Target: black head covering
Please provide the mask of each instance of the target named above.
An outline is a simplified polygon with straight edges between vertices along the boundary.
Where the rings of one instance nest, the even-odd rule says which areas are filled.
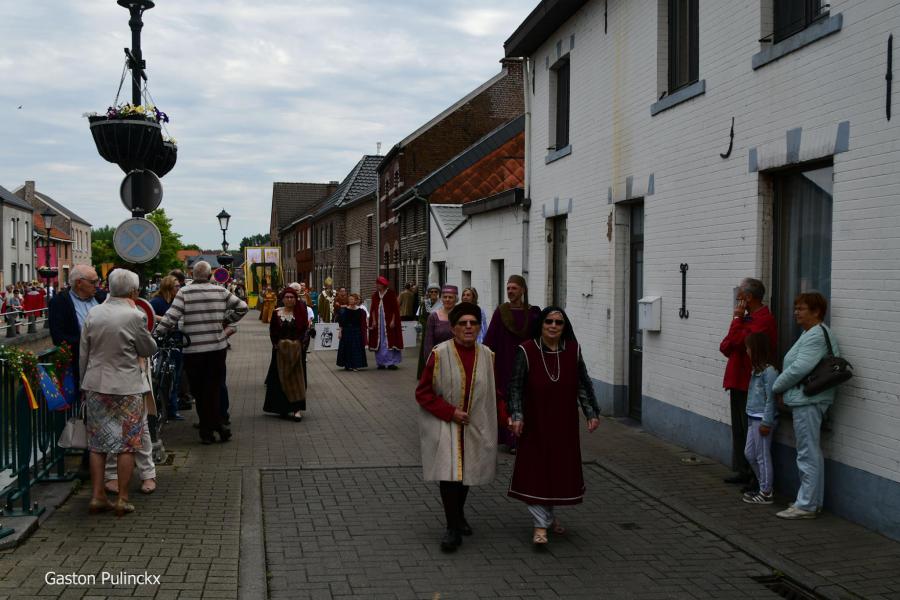
[[[450,311],[448,316],[451,326],[455,326],[460,319],[465,315],[471,315],[480,323],[482,318],[480,309],[477,305],[467,302],[463,302],[458,304]]]

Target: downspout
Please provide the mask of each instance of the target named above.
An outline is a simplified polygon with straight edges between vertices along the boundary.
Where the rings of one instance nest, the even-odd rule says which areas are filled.
[[[525,118],[525,147],[524,158],[525,162],[523,215],[522,228],[522,275],[527,281],[529,270],[529,247],[531,192],[530,188],[531,182],[531,121],[532,117],[531,108],[531,96],[529,92],[529,79],[533,76],[531,59],[525,56],[523,64],[523,83]]]

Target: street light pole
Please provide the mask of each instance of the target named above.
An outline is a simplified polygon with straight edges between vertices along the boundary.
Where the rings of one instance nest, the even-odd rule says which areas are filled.
[[[223,235],[222,248],[222,254],[217,257],[218,263],[230,271],[230,266],[233,262],[233,257],[228,252],[228,247],[229,245],[226,238],[226,234],[231,216],[224,209],[217,215],[218,223]]]
[[[46,281],[45,290],[45,296],[48,308],[48,314],[44,324],[44,329],[49,329],[49,297],[50,281],[52,276],[50,270],[52,267],[50,255],[50,251],[51,229],[52,221],[56,214],[48,207],[41,214],[45,227],[45,246],[46,266],[47,270],[43,275]],[[57,277],[59,272],[57,266]],[[59,287],[57,278],[57,289]]]
[[[142,59],[141,40],[141,31],[143,26],[142,15],[144,11],[153,8],[156,3],[152,0],[117,0],[119,5],[129,10],[130,14],[129,25],[132,32],[132,47],[130,51],[126,47],[125,52],[129,59],[129,63],[132,74],[132,105],[137,106],[142,105],[141,90],[141,79],[146,80],[145,68],[147,63]]]

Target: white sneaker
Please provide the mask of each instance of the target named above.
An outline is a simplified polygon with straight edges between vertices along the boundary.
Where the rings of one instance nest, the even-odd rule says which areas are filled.
[[[777,513],[776,516],[783,519],[813,519],[817,517],[817,511],[807,511],[791,505],[786,509]]]

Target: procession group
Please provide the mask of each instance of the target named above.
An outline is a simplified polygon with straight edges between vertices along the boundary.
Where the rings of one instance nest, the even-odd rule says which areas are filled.
[[[379,276],[367,310],[358,295],[334,292],[330,281],[318,296],[315,312],[306,286],[294,282],[260,305],[261,318],[268,321],[272,348],[263,411],[300,422],[306,409],[306,358],[314,320],[338,323],[338,367],[352,372],[367,366],[366,350],[372,351],[378,370],[398,371],[403,351],[402,321],[419,317],[422,331],[415,398],[421,408],[418,420],[424,480],[437,482],[447,524],[439,547],[453,553],[473,531],[464,513],[470,486],[487,484],[495,480],[498,447],[502,445],[517,456],[507,495],[525,503],[533,521],[532,543],[543,548],[550,534],[566,533],[554,507],[581,503],[585,493],[579,437],[579,408],[591,433],[599,427],[600,408],[571,322],[563,308],[529,306],[526,279],[514,274],[506,283],[507,301],[496,308],[488,322],[475,288],[429,285],[417,308],[412,285],[398,295],[385,277]],[[246,303],[226,287],[210,280],[210,264],[200,261],[193,268],[194,281],[187,286],[173,274],[163,280],[152,303],[155,316],[136,310],[141,287],[136,273],[118,268],[108,276],[108,299],[93,268],[78,265],[70,276],[70,286],[50,302],[51,333],[55,343],[69,342],[75,349],[75,364],[85,399],[93,491],[89,511],[123,514],[136,510],[127,498],[136,455],[144,492],[152,492],[156,486],[147,433],[148,395],[147,359],[157,351],[157,339],[178,332],[191,341],[184,349],[183,366],[198,411],[200,442],[229,441],[225,355],[238,321],[249,311]],[[755,505],[773,503],[771,441],[781,403],[792,411],[801,483],[795,502],[777,515],[783,518],[815,518],[823,503],[824,469],[819,437],[820,424],[834,397],[834,388],[810,392],[807,376],[825,356],[839,355],[837,342],[824,322],[828,302],[816,291],[798,294],[793,313],[803,333],[781,362],[775,355],[775,321],[763,302],[765,286],[754,278],[740,282],[732,323],[719,349],[727,358],[724,385],[731,393],[736,475],[727,481],[749,484],[742,500]],[[114,505],[106,496],[115,489],[120,497]]]

